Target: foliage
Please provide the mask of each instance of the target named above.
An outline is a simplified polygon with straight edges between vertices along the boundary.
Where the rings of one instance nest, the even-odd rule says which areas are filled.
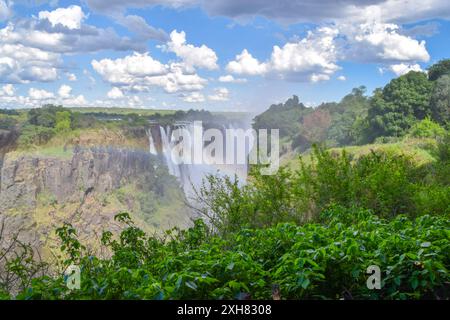
[[[294,95],[293,97],[289,99],[283,104],[271,105],[269,109],[263,113],[255,117],[253,127],[256,129],[279,129],[280,136],[283,137],[287,136],[291,137],[298,133],[300,122],[303,116],[311,111],[311,109],[306,107],[301,103],[299,101],[298,97]]]
[[[439,161],[430,167],[418,167],[410,156],[373,151],[354,159],[344,151],[338,154],[315,147],[307,162],[300,159],[300,169],[294,172],[282,167],[276,174],[267,176],[261,174],[258,167],[252,167],[251,178],[245,186],[240,187],[237,181],[212,175],[198,192],[195,198],[198,202],[196,208],[199,213],[207,218],[215,229],[222,235],[239,230],[242,226],[253,228],[267,227],[286,222],[302,223],[317,219],[321,212],[336,204],[349,208],[355,206],[372,210],[374,214],[388,218],[401,214],[414,216],[422,214],[425,207],[427,213],[439,214],[450,213],[449,203],[450,195],[449,185],[439,181],[441,174],[436,174],[437,168],[448,168],[448,164]]]
[[[11,234],[6,233],[8,226],[3,218],[0,223],[0,299],[8,299],[13,294],[25,290],[30,286],[33,279],[38,276],[43,277],[48,270],[47,264],[41,261],[40,257],[30,245],[19,240],[19,232],[15,232]]]
[[[71,128],[71,115],[69,111],[57,111],[55,115],[55,130],[58,132],[66,132],[70,130]]]
[[[5,117],[0,117],[0,129],[5,130],[11,130],[17,125],[18,121],[12,117],[4,116]]]
[[[17,110],[11,109],[0,109],[0,114],[8,115],[12,115],[14,116],[19,115],[19,112]]]
[[[440,78],[441,76],[450,74],[450,59],[444,59],[446,60],[442,60],[428,68],[428,76],[431,81],[434,81]]]
[[[24,147],[32,145],[40,145],[44,144],[50,140],[55,134],[55,130],[53,128],[43,127],[45,126],[26,125],[21,129],[21,133],[18,140],[20,146]]]
[[[436,80],[434,84],[430,102],[431,113],[434,120],[441,124],[444,124],[450,122],[450,75],[447,74],[442,76]]]
[[[358,143],[363,140],[362,138],[362,134],[363,119],[366,117],[369,106],[369,100],[367,96],[365,96],[366,88],[362,86],[358,88],[354,88],[351,93],[347,95],[334,107],[328,108],[332,116],[332,122],[327,133],[327,140],[335,141],[334,145],[342,146],[345,145],[353,145]]]
[[[226,239],[211,233],[208,227],[200,220],[196,221],[194,227],[184,231],[176,230],[169,231],[164,239],[148,236],[134,225],[126,212],[116,216],[117,220],[125,224],[125,228],[117,239],[109,232],[103,232],[102,243],[113,252],[110,258],[102,258],[91,255],[75,240],[73,229],[68,225],[60,230],[61,247],[68,258],[64,264],[76,263],[81,269],[81,290],[69,290],[65,285],[63,276],[35,278],[29,288],[21,291],[15,298],[20,299],[233,299],[247,298],[270,299],[273,285],[279,286],[282,299],[437,299],[448,297],[448,275],[450,240],[448,216],[434,217],[427,215],[412,220],[400,215],[391,221],[382,220],[365,210],[333,207],[322,214],[323,224],[314,223],[298,226],[291,224],[279,224],[271,228],[257,229],[243,228]],[[369,265],[378,265],[382,271],[382,290],[369,290],[366,285],[367,276],[366,270]]]
[[[411,128],[409,132],[410,135],[414,137],[431,138],[435,138],[446,135],[446,130],[439,125],[438,123],[434,122],[429,118],[428,117],[423,120],[415,123]]]
[[[309,108],[299,103],[297,95],[288,100],[283,104],[273,105],[265,112],[255,118],[253,127],[256,129],[279,129],[281,138],[287,138],[291,143],[292,149],[297,149],[302,152],[307,149],[314,143],[326,142],[331,145],[349,145],[357,143],[360,139],[361,123],[367,112],[369,101],[365,94],[366,87],[362,86],[353,89],[351,93],[347,95],[338,103],[324,103],[315,108]]]
[[[56,122],[56,112],[63,112],[65,109],[61,106],[57,106],[49,104],[50,105],[45,105],[40,108],[31,109],[28,113],[28,120],[29,124],[36,126],[41,126],[49,128],[55,128]]]
[[[377,89],[373,95],[368,113],[368,123],[369,125],[367,129],[369,138],[372,142],[376,137],[383,136],[400,136],[404,135],[416,119],[422,119],[430,115],[429,104],[432,86],[424,73],[411,71],[407,74],[394,79],[382,89]]]

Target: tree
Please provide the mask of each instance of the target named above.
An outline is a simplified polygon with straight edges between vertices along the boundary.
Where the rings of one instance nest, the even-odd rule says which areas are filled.
[[[423,137],[432,138],[443,137],[447,131],[443,128],[437,123],[433,121],[429,118],[425,118],[424,120],[417,122],[411,127],[410,131],[410,135],[414,137]]]
[[[33,125],[37,126],[41,126],[49,128],[54,128],[56,124],[56,120],[55,116],[57,112],[66,110],[62,106],[58,106],[50,104],[46,104],[40,108],[32,109],[28,112],[28,122]]]
[[[326,135],[329,128],[331,124],[331,117],[330,113],[326,110],[321,110],[319,109],[303,117],[301,128],[302,133],[309,141],[314,142],[320,142],[326,139]]]
[[[55,128],[57,132],[66,132],[70,130],[71,128],[71,116],[69,111],[58,111],[57,113],[56,111],[55,122],[56,120]]]
[[[306,107],[300,102],[298,97],[294,95],[293,97],[289,99],[285,103],[275,104],[271,105],[269,109],[254,118],[253,129],[279,129],[280,137],[292,137],[299,133],[301,118],[313,110]]]
[[[450,121],[450,75],[442,75],[434,84],[433,91],[431,97],[430,105],[432,118],[440,124],[444,124]]]
[[[450,74],[450,59],[445,59],[447,60],[442,60],[428,68],[428,74],[429,80],[434,81],[440,78],[441,76]]]
[[[368,135],[372,140],[380,136],[403,136],[417,119],[423,119],[431,114],[429,105],[432,87],[432,83],[428,80],[426,75],[421,72],[410,71],[410,72],[393,80],[382,89],[377,89],[372,97],[368,114]]]

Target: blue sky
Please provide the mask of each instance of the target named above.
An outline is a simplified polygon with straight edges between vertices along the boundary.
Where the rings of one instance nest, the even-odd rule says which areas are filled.
[[[410,70],[426,70],[427,66],[441,59],[450,58],[450,5],[444,0],[408,1],[404,0],[276,1],[263,0],[247,2],[235,0],[133,0],[125,2],[117,0],[53,1],[18,1],[0,0],[0,108],[37,107],[45,103],[59,103],[69,106],[91,106],[178,109],[200,108],[231,111],[259,111],[296,93],[305,104],[316,105],[324,101],[339,100],[354,87],[366,85],[369,93],[375,88],[382,86],[391,79]]]

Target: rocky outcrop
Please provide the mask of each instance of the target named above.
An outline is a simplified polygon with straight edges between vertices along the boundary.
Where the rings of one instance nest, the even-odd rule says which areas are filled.
[[[95,191],[101,193],[106,193],[130,182],[143,179],[147,181],[151,190],[152,180],[155,174],[155,170],[160,164],[155,158],[145,152],[124,150],[95,148],[87,150],[76,149],[70,159],[34,156],[25,155],[13,160],[6,158],[1,170],[2,178],[0,189],[0,210],[16,207],[35,207],[38,193],[47,192],[53,195],[59,203],[79,200],[88,192]]]
[[[144,151],[108,148],[91,148],[87,149],[75,148],[70,156],[42,156],[34,154],[27,154],[13,157],[6,154],[1,169],[0,196],[0,219],[5,219],[10,232],[21,230],[22,240],[43,245],[47,243],[48,239],[54,237],[53,230],[64,222],[70,222],[78,229],[81,238],[92,239],[106,229],[119,231],[119,227],[113,219],[118,212],[127,211],[134,215],[134,220],[145,227],[150,220],[155,228],[170,227],[170,221],[183,224],[189,222],[189,218],[180,206],[177,212],[169,212],[167,216],[158,215],[155,211],[165,206],[171,206],[178,200],[172,198],[175,193],[182,203],[182,193],[177,182],[169,174],[159,158]],[[152,209],[143,209],[141,202],[150,203]],[[171,200],[166,201],[169,193]]]

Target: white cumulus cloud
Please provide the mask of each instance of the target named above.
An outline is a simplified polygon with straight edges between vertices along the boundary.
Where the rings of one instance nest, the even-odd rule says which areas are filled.
[[[13,85],[11,84],[7,84],[0,88],[0,96],[9,96],[9,97],[14,95],[15,91],[15,89]]]
[[[226,88],[216,88],[213,95],[209,95],[208,98],[209,100],[216,101],[225,101],[229,100],[229,90]]]
[[[338,59],[338,51],[334,39],[338,34],[338,30],[332,28],[324,27],[314,31],[310,31],[305,38],[294,42],[288,42],[282,47],[274,46],[269,60],[262,63],[253,57],[245,48],[240,55],[237,55],[235,60],[228,63],[227,67],[227,71],[237,74],[256,75],[263,75],[267,74],[279,77],[279,78],[297,81],[310,81],[314,82],[324,80],[328,80],[333,73],[340,68],[336,63]]]
[[[198,92],[194,92],[184,95],[183,96],[183,101],[191,103],[195,103],[204,102],[205,100],[205,99],[204,95]]]
[[[176,63],[164,64],[154,59],[147,53],[142,54],[134,53],[123,58],[119,58],[114,60],[109,59],[93,60],[91,63],[95,71],[101,75],[103,79],[109,83],[127,90],[140,91],[147,91],[154,87],[159,87],[170,93],[181,91],[194,91],[203,89],[207,81],[195,73],[193,73],[182,63]]]
[[[228,83],[243,83],[247,82],[247,79],[243,78],[234,78],[233,75],[226,75],[224,76],[220,76],[218,79],[219,82]]]
[[[54,94],[43,89],[30,88],[28,92],[29,97],[34,100],[46,100],[54,98]]]
[[[379,63],[388,62],[397,62],[428,61],[430,57],[425,46],[425,41],[419,41],[408,36],[403,35],[399,33],[399,27],[394,24],[389,24],[374,22],[372,23],[367,23],[355,26],[343,25],[342,28],[344,34],[347,38],[348,49],[346,53],[347,58],[358,61]]]
[[[47,19],[52,25],[54,27],[59,24],[60,24],[70,29],[80,29],[82,22],[86,17],[80,6],[72,5],[66,8],[58,8],[51,12],[47,11],[41,11],[38,15],[39,19]]]
[[[77,81],[77,77],[76,75],[72,73],[68,73],[67,76],[67,78],[68,80],[74,82],[72,81]]]
[[[71,96],[72,88],[70,86],[66,85],[61,85],[58,91],[58,95],[62,98],[69,98]]]
[[[237,74],[254,75],[261,75],[267,72],[267,67],[265,64],[261,63],[249,53],[247,49],[244,49],[241,53],[236,56],[235,60],[228,63],[226,68],[228,72]]]
[[[419,64],[415,64],[409,65],[410,64],[399,63],[401,64],[397,64],[389,66],[389,69],[398,76],[404,75],[405,74],[411,71],[416,71],[420,72],[423,71]]]
[[[170,35],[170,41],[164,46],[160,46],[167,51],[174,52],[178,57],[182,59],[186,66],[194,68],[196,67],[208,69],[213,70],[218,68],[217,62],[218,58],[215,52],[204,44],[199,47],[195,47],[194,45],[186,43],[186,36],[185,31],[177,32],[177,30],[173,30]]]
[[[60,55],[44,51],[36,48],[32,48],[17,44],[2,44],[0,36],[0,77],[4,82],[19,83],[26,83],[32,81],[40,81],[45,82],[57,80],[57,68],[61,61]]]
[[[120,99],[124,97],[124,95],[122,91],[118,88],[117,87],[113,87],[107,94],[108,98],[113,99]]]

